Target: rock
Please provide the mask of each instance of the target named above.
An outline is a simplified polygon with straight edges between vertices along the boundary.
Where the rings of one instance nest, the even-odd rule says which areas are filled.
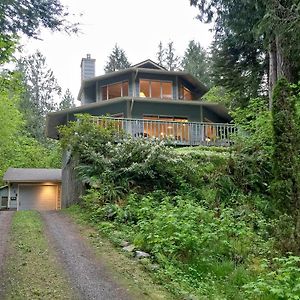
[[[131,244],[127,241],[124,240],[120,242],[120,246],[122,247],[126,247],[130,245]]]
[[[124,251],[130,252],[134,252],[132,251],[136,248],[135,247],[134,245],[129,245],[122,248]]]
[[[191,294],[188,294],[184,296],[183,299],[186,300],[197,300],[198,298]]]
[[[155,271],[159,269],[161,267],[157,264],[151,264],[149,267],[149,268],[151,271]]]
[[[147,253],[142,251],[136,251],[135,254],[136,258],[141,259],[142,258],[146,258],[150,257],[150,254]]]

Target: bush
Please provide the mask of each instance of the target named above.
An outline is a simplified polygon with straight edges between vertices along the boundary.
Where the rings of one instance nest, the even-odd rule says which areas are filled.
[[[264,260],[261,266],[261,274],[259,274],[257,280],[253,282],[247,284],[243,287],[248,298],[249,299],[268,299],[272,300],[281,299],[300,299],[300,257],[291,255],[287,257],[274,258],[273,260]]]

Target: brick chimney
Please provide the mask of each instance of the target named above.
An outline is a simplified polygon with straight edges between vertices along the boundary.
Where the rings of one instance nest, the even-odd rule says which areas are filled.
[[[82,58],[80,68],[81,66],[81,81],[89,79],[95,77],[95,59],[92,59],[90,53],[89,55],[88,53],[86,58]]]

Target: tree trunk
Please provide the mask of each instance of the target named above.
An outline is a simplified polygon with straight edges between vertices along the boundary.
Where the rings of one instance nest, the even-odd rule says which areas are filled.
[[[286,78],[289,82],[293,82],[292,69],[292,65],[290,61],[284,53],[283,47],[282,46],[284,43],[283,38],[277,35],[276,38],[276,44],[277,64],[277,77],[278,79],[282,77]]]
[[[277,80],[277,59],[276,48],[276,44],[275,40],[272,40],[269,45],[269,108],[271,111],[272,107],[273,88]]]

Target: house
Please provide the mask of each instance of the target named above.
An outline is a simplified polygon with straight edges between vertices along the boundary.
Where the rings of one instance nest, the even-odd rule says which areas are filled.
[[[46,135],[54,139],[59,139],[58,126],[65,125],[70,121],[76,120],[76,114],[88,113],[96,118],[109,114],[113,121],[117,122],[118,127],[134,137],[154,138],[159,140],[168,138],[181,145],[189,145],[228,144],[230,135],[234,129],[233,125],[228,123],[232,120],[227,111],[222,105],[201,101],[201,97],[208,91],[207,87],[193,76],[183,71],[169,71],[149,59],[124,70],[116,71],[99,76],[95,76],[95,60],[89,55],[81,60],[81,85],[77,99],[81,101],[81,106],[47,114]],[[69,153],[65,153],[62,168],[62,207],[79,201],[84,189],[83,185],[77,180],[75,171],[76,164]]]
[[[25,210],[29,210],[33,209],[40,210],[56,210],[61,208],[61,189],[62,169],[43,169],[9,168],[5,173],[3,179],[7,184],[8,189],[6,196],[8,200],[7,205],[8,209]]]
[[[209,89],[193,76],[185,72],[179,71],[169,71],[149,59],[124,70],[109,73],[99,76],[95,76],[95,60],[89,55],[81,60],[81,85],[78,98],[81,102],[81,106],[48,114],[47,121],[47,136],[55,139],[59,138],[57,127],[75,119],[75,115],[79,113],[87,113],[94,116],[108,115],[122,123],[121,127],[133,136],[154,137],[159,139],[164,138],[172,138],[182,144],[189,145],[205,144],[209,141],[224,141],[232,130],[231,118],[225,108],[219,104],[201,101],[201,98]]]

